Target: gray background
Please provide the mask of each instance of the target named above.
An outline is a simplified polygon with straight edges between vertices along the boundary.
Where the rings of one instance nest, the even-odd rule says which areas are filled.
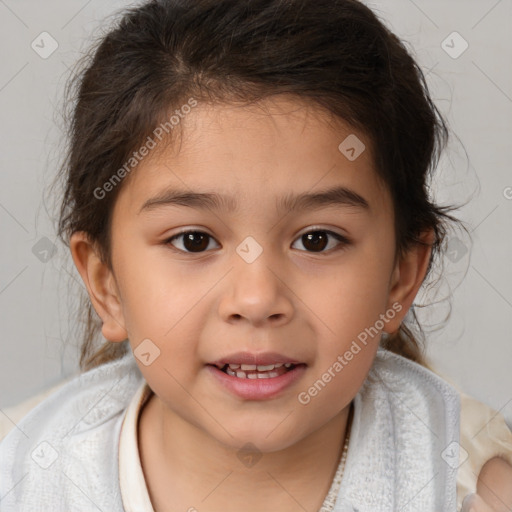
[[[472,238],[458,232],[450,234],[443,278],[434,290],[420,291],[415,303],[437,302],[432,308],[416,308],[428,335],[428,354],[436,368],[457,387],[501,412],[512,426],[512,330],[508,322],[512,315],[512,220],[512,65],[512,35],[508,29],[512,20],[512,0],[385,0],[367,2],[398,36],[407,42],[425,72],[433,98],[455,133],[442,159],[434,183],[435,199],[440,203],[469,203],[456,214],[466,222]],[[11,406],[51,386],[77,371],[79,340],[68,336],[75,319],[69,316],[69,307],[76,299],[68,294],[68,281],[81,280],[66,248],[56,241],[54,225],[51,220],[58,197],[44,201],[44,195],[61,161],[64,144],[61,115],[63,87],[72,67],[104,18],[129,1],[0,0],[0,38],[2,61],[0,69],[1,152],[0,157],[0,319],[1,325],[0,408]],[[56,51],[44,60],[30,45],[45,30],[59,43]],[[438,327],[451,309],[451,317],[445,327]],[[469,47],[459,57],[464,39]],[[56,253],[46,252],[54,242]],[[455,30],[463,39],[451,35]]]

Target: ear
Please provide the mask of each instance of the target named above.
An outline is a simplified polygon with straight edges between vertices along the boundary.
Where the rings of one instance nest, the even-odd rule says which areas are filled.
[[[399,303],[402,307],[395,317],[388,322],[383,330],[391,335],[399,329],[401,323],[411,306],[424,279],[427,270],[435,235],[433,229],[421,233],[420,240],[427,245],[417,244],[413,245],[402,258],[402,259],[396,262],[390,282],[390,288],[387,309],[390,309],[394,303]]]
[[[85,232],[74,232],[70,239],[70,248],[73,260],[87,289],[91,301],[95,310],[102,320],[102,335],[111,342],[118,342],[126,340],[128,336],[124,320],[119,291],[117,287],[113,273],[101,259],[96,250],[95,244],[91,243]]]

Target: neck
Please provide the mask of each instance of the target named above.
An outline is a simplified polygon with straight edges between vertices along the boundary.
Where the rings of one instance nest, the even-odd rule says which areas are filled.
[[[169,409],[156,395],[152,395],[140,414],[139,427],[139,448],[143,470],[150,497],[156,512],[167,510],[170,502],[176,504],[175,509],[189,510],[193,506],[204,512],[211,510],[221,510],[228,512],[242,509],[248,512],[274,509],[282,511],[319,510],[328,492],[340,461],[348,425],[350,406],[345,408],[328,422],[296,443],[279,450],[264,453],[231,447],[221,443],[207,432],[188,422]]]

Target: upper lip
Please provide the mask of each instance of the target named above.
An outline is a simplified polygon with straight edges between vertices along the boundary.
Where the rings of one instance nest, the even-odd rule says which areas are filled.
[[[239,364],[264,365],[270,365],[276,363],[283,363],[301,364],[301,362],[292,357],[273,352],[258,353],[242,352],[237,352],[212,362],[208,364],[219,366],[217,367],[222,367],[228,364]]]

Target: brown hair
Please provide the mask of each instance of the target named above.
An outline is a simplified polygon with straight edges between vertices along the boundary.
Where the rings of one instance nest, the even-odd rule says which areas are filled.
[[[429,179],[448,140],[448,128],[430,97],[423,73],[404,45],[365,4],[355,0],[153,0],[134,8],[124,9],[115,26],[107,31],[78,63],[80,70],[67,84],[64,104],[69,106],[68,151],[58,177],[64,180],[64,192],[58,223],[58,235],[67,246],[72,232],[85,231],[98,248],[103,260],[110,267],[110,225],[113,206],[123,183],[119,184],[101,200],[95,199],[94,191],[110,179],[142,144],[158,125],[192,96],[198,101],[251,103],[275,94],[290,94],[324,109],[365,133],[372,144],[377,175],[390,190],[394,205],[397,259],[414,244],[420,243],[419,234],[432,228],[435,235],[427,276],[445,238],[447,221],[461,222],[447,213],[456,207],[439,207],[429,200]],[[85,315],[86,326],[81,347],[80,368],[86,370],[119,357],[127,352],[127,342],[97,344],[101,323],[86,294],[81,297],[80,313]],[[386,348],[428,367],[423,351],[424,334],[413,309],[410,325],[403,323],[396,333],[382,337],[381,343]]]

